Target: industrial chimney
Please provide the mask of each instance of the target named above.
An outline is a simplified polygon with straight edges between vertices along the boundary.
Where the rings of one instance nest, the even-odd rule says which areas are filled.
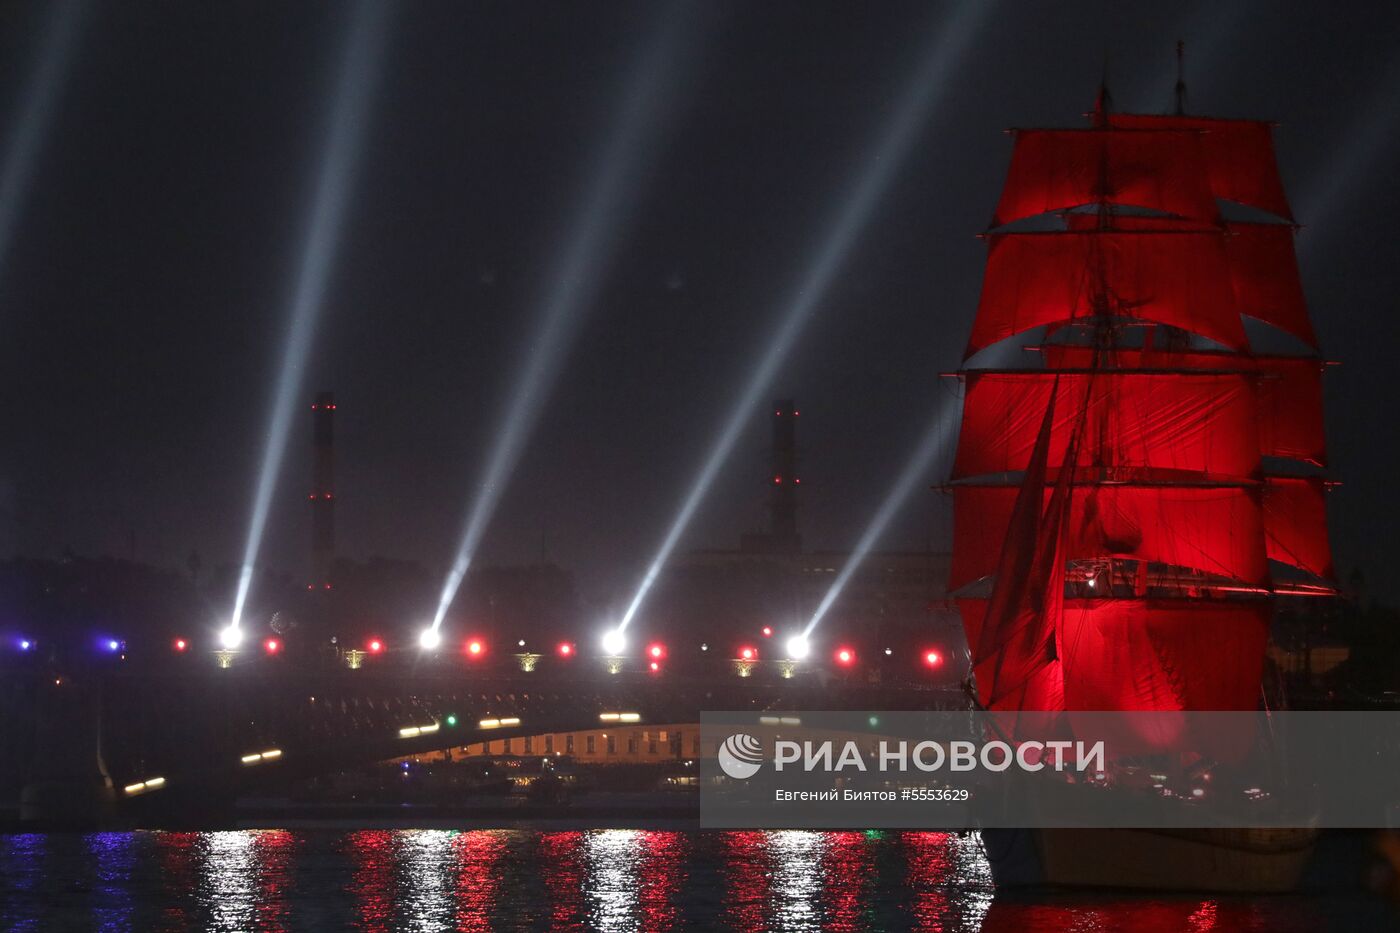
[[[801,550],[801,541],[797,528],[797,488],[801,482],[798,472],[796,436],[796,423],[800,413],[793,399],[780,399],[775,402],[772,425],[771,482],[769,514],[769,533],[772,549],[777,552],[794,553]]]
[[[797,490],[801,483],[798,473],[798,462],[796,442],[796,422],[800,412],[792,399],[780,399],[773,403],[771,460],[767,483],[769,487],[769,519],[767,531],[760,533],[746,533],[741,536],[741,550],[756,553],[795,554],[801,552],[801,539],[797,529]]]
[[[312,577],[307,589],[328,591],[331,587],[330,573],[335,551],[334,492],[334,413],[336,408],[333,392],[323,391],[318,393],[312,407],[313,415],[313,470],[311,500],[312,522]]]

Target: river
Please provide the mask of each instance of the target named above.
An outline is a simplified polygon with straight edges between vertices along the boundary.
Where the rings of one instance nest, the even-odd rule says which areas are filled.
[[[1075,895],[1018,899],[995,895],[978,838],[935,832],[687,832],[633,831],[261,830],[0,835],[0,929],[8,931],[319,931],[658,930],[1005,931],[1265,931],[1279,933],[1400,928],[1391,907],[1362,895],[1254,898]]]

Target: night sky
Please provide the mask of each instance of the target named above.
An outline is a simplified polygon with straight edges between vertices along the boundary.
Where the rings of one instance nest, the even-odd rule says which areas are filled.
[[[0,555],[57,556],[63,548],[177,566],[196,548],[207,567],[239,561],[310,196],[352,6],[348,3],[96,4],[86,10],[0,275]],[[1280,166],[1298,218],[1304,283],[1325,355],[1342,361],[1326,382],[1333,469],[1332,534],[1343,576],[1363,566],[1375,593],[1398,600],[1400,412],[1400,264],[1393,230],[1400,201],[1400,5],[1196,2],[992,5],[887,191],[769,394],[800,400],[804,531],[809,547],[849,549],[940,404],[955,411],[940,372],[955,368],[972,322],[984,255],[979,241],[1005,177],[1011,125],[1080,125],[1105,67],[1118,108],[1159,112],[1170,107],[1176,38],[1185,39],[1191,112],[1276,119]],[[262,557],[296,576],[308,566],[311,398],[322,387],[337,393],[339,551],[348,557],[395,556],[446,567],[574,210],[624,94],[622,84],[667,8],[653,4],[403,3],[394,8],[360,164]],[[573,570],[590,598],[622,598],[639,577],[760,348],[948,6],[898,3],[710,3],[689,13],[684,55],[675,56],[645,170],[637,173],[593,301],[483,545],[482,562],[523,564],[544,556]],[[682,546],[728,547],[764,521],[767,426],[762,405]],[[42,46],[46,7],[6,4],[0,11],[0,154],[13,136]],[[928,491],[911,502],[884,547],[946,547],[950,503]]]

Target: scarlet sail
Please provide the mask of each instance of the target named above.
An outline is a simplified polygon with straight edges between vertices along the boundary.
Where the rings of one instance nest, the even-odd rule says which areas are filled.
[[[965,359],[1003,341],[1041,329],[1040,369],[964,369],[964,414],[952,481],[955,522],[951,586],[964,619],[979,699],[992,709],[1241,709],[1256,703],[1272,602],[1279,593],[1328,591],[1332,567],[1326,532],[1321,372],[1294,255],[1292,217],[1274,161],[1270,125],[1259,121],[1099,113],[1091,130],[1018,130],[1007,180],[994,217],[983,287]],[[1300,355],[1256,352],[1242,320],[1251,317],[1294,339]]]

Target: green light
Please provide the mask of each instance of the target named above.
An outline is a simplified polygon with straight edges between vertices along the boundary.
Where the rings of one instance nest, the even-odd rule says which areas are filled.
[[[870,716],[868,720],[870,726],[875,727],[879,725],[879,720],[877,716]]]
[[[445,722],[447,726],[451,727],[455,727],[457,723],[457,717],[453,714],[449,714],[446,718]]]

